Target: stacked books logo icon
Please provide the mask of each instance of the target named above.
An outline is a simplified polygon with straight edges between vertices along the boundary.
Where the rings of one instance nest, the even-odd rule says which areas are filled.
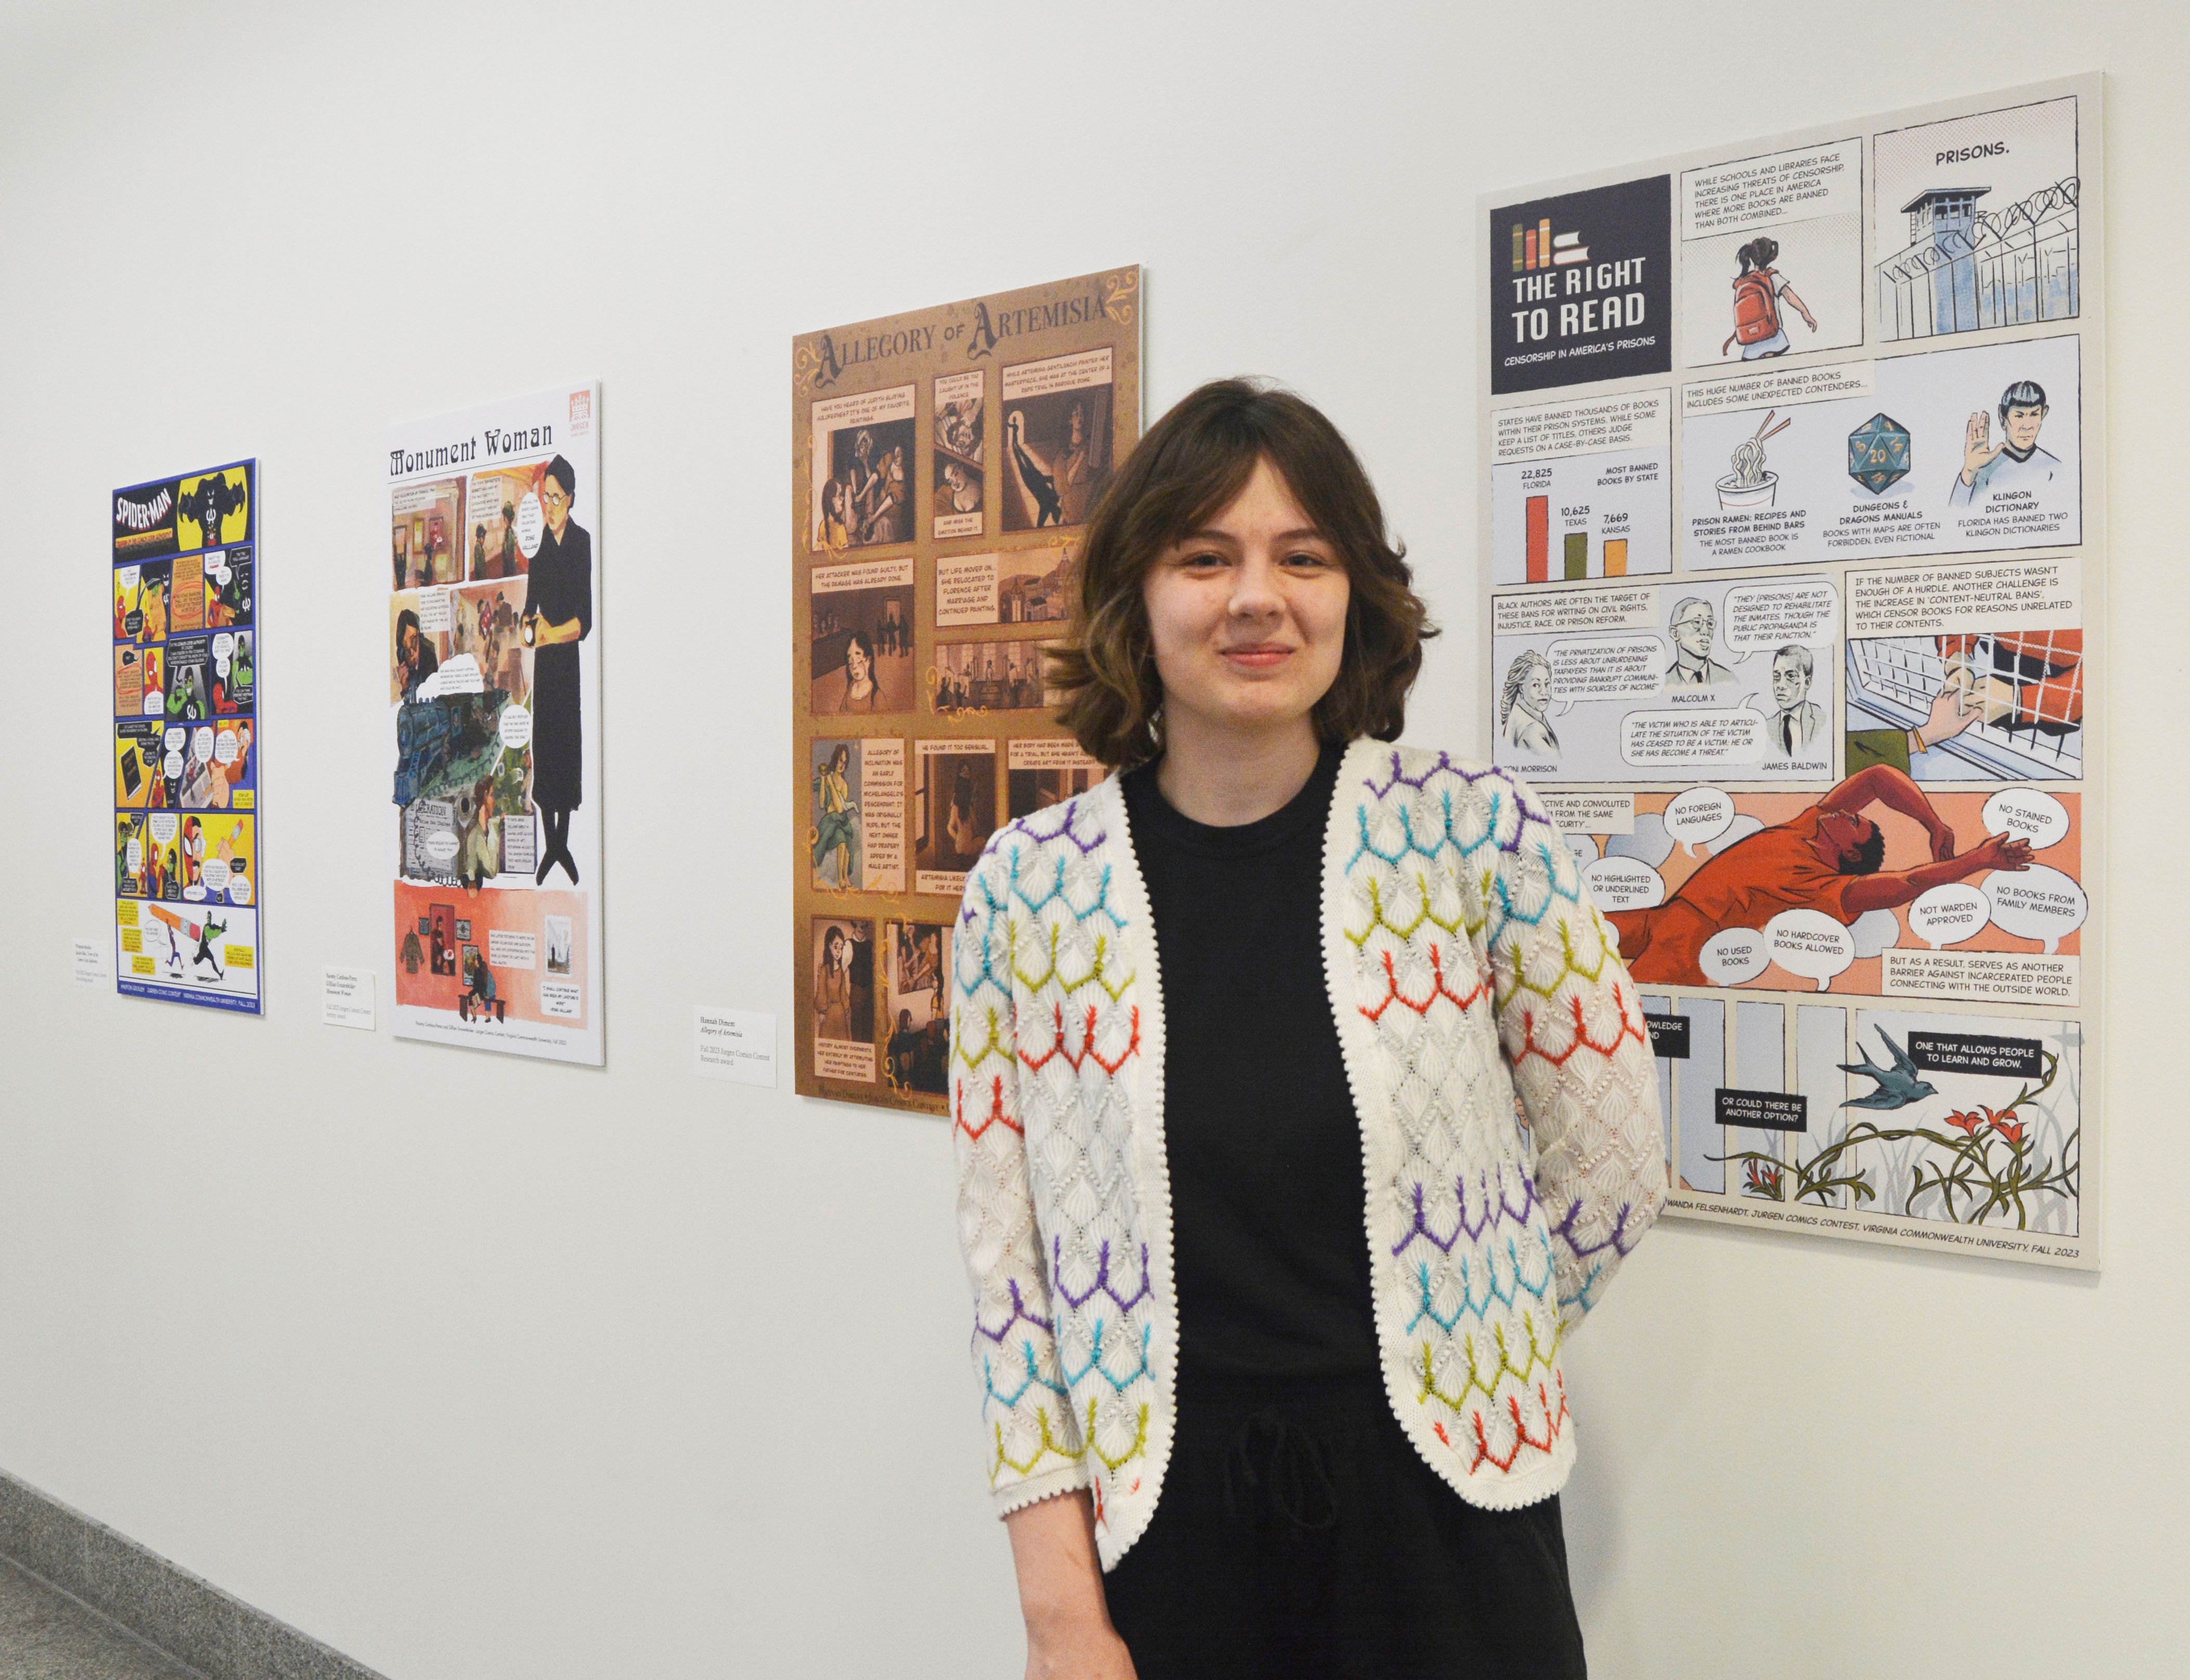
[[[1552,220],[1546,217],[1533,226],[1516,222],[1512,227],[1512,268],[1518,274],[1587,261],[1590,253],[1579,230],[1553,235]]]

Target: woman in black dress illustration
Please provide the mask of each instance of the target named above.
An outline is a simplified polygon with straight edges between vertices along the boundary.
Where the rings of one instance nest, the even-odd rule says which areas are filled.
[[[570,816],[582,801],[582,738],[579,642],[590,632],[592,616],[592,550],[589,533],[570,519],[576,485],[572,466],[559,454],[547,467],[539,493],[544,519],[539,546],[530,563],[523,621],[525,640],[535,648],[533,682],[533,798],[545,830],[535,881],[542,885],[550,868],[560,863],[575,886],[579,874],[568,845]]]

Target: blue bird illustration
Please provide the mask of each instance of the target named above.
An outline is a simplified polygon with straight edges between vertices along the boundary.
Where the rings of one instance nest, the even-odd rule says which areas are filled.
[[[1873,1063],[1864,1048],[1858,1043],[1859,1063],[1838,1065],[1841,1071],[1869,1077],[1875,1082],[1875,1089],[1867,1095],[1847,1100],[1841,1106],[1893,1111],[1936,1094],[1936,1087],[1920,1077],[1908,1051],[1895,1044],[1881,1028],[1877,1034],[1892,1060],[1890,1067]]]

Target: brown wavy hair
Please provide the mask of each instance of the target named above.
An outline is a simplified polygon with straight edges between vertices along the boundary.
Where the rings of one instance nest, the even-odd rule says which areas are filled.
[[[1392,741],[1403,731],[1404,703],[1421,668],[1423,642],[1438,633],[1413,587],[1403,545],[1390,541],[1378,497],[1352,447],[1326,416],[1301,397],[1267,382],[1235,378],[1206,383],[1174,405],[1141,440],[1096,505],[1077,556],[1074,611],[1066,636],[1050,649],[1048,685],[1065,696],[1056,715],[1089,755],[1115,771],[1131,768],[1162,753],[1161,691],[1143,594],[1145,579],[1160,555],[1237,497],[1259,461],[1268,460],[1319,531],[1342,555],[1350,587],[1340,671],[1312,713],[1319,739],[1343,742],[1365,736]]]

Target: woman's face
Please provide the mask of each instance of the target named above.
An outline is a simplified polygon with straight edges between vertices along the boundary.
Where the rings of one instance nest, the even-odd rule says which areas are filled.
[[[831,927],[825,937],[825,968],[832,970],[842,968],[845,941],[841,930]]]
[[[550,528],[559,540],[563,534],[570,514],[571,498],[559,479],[551,477],[543,479],[540,494],[542,508]]]
[[[1159,556],[1143,584],[1167,721],[1188,719],[1221,729],[1256,731],[1304,721],[1336,680],[1342,654],[1350,584],[1337,548],[1315,528],[1282,477],[1263,460],[1233,501]]]
[[[1547,665],[1538,663],[1531,665],[1524,677],[1522,686],[1522,696],[1530,710],[1540,714],[1548,702],[1551,690],[1551,673]]]
[[[871,661],[863,644],[855,639],[848,644],[846,657],[846,669],[850,680],[855,684],[865,684],[869,679],[871,669]]]

